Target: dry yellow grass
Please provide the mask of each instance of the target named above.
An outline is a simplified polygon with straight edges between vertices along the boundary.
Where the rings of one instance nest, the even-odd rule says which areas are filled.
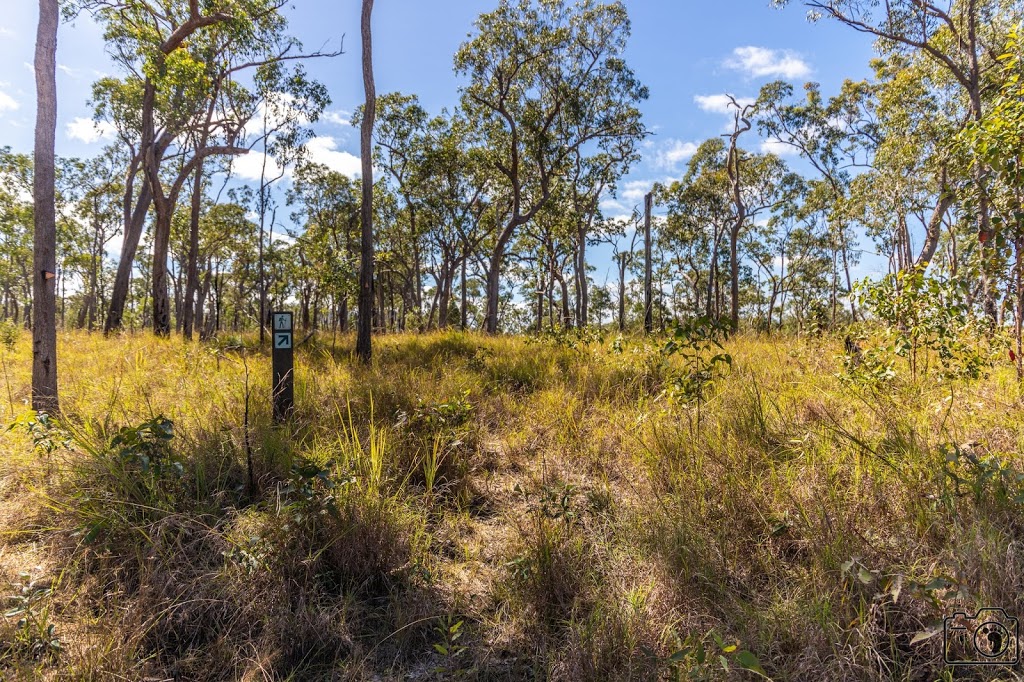
[[[941,661],[941,636],[910,644],[961,597],[968,608],[991,605],[1024,615],[1020,392],[1009,365],[974,383],[897,379],[881,384],[845,381],[836,340],[738,337],[725,345],[734,362],[707,393],[700,410],[663,392],[684,369],[651,341],[581,342],[436,333],[381,337],[370,368],[352,361],[350,337],[309,343],[297,353],[297,414],[289,425],[275,427],[269,418],[269,361],[266,352],[138,336],[64,334],[59,338],[63,422],[36,433],[45,452],[22,426],[0,435],[0,594],[12,593],[22,571],[54,587],[31,606],[52,625],[61,649],[13,617],[0,620],[0,676],[12,679],[332,680],[341,679],[615,680],[753,678],[740,668],[739,650],[750,650],[774,679],[933,679],[949,675]],[[122,427],[135,427],[160,415],[175,422],[169,449],[153,446],[151,461],[178,462],[156,471],[110,443]],[[30,343],[26,335],[5,358],[4,418],[26,414]],[[433,488],[423,466],[436,446],[440,455]],[[247,490],[246,442],[253,456],[256,492]],[[723,638],[731,668],[722,670],[715,635]],[[244,423],[247,382],[251,417]]]

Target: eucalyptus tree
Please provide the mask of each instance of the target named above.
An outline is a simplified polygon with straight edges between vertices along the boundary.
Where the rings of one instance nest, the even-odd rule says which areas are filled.
[[[377,97],[373,155],[374,162],[384,173],[387,180],[394,185],[396,194],[401,198],[402,217],[408,228],[408,240],[411,246],[408,256],[408,278],[411,283],[412,304],[418,313],[422,313],[423,301],[422,295],[423,229],[418,219],[425,196],[424,186],[428,176],[425,161],[427,150],[429,117],[416,95],[406,95],[396,92]],[[352,118],[353,125],[361,125],[363,106],[357,109]]]
[[[358,250],[360,201],[358,184],[346,176],[323,165],[307,162],[297,166],[287,201],[297,209],[292,213],[292,221],[305,226],[301,234],[293,233],[298,245],[297,253],[307,278],[303,293],[303,324],[310,327],[308,304],[315,291],[330,299],[333,320],[341,325],[342,332],[346,330],[350,297],[355,293],[359,256]],[[314,306],[312,322],[316,322],[316,310]]]
[[[2,301],[0,308],[0,319],[11,319],[16,323],[21,322],[27,327],[31,326],[32,284],[30,265],[32,258],[33,228],[33,165],[31,156],[12,152],[10,147],[0,147],[0,294]]]
[[[33,410],[54,413],[59,412],[56,334],[56,301],[55,297],[56,249],[55,144],[57,108],[56,57],[57,34],[60,15],[58,0],[40,0],[34,64],[37,98],[34,150],[33,198],[34,218],[32,286],[33,324],[33,352],[31,398]]]
[[[486,332],[497,332],[501,269],[507,246],[519,227],[531,221],[551,198],[554,179],[565,172],[575,153],[586,147],[604,151],[625,139],[642,139],[646,133],[635,105],[649,95],[622,58],[631,25],[622,2],[599,3],[595,0],[582,0],[571,5],[565,0],[502,0],[496,9],[477,18],[475,35],[461,46],[455,57],[456,71],[470,80],[462,89],[462,106],[471,125],[479,132],[491,165],[511,199],[511,211],[495,240],[488,264]]]
[[[151,202],[155,210],[152,284],[154,331],[167,334],[170,322],[166,288],[167,268],[166,261],[171,221],[182,187],[190,176],[200,185],[204,160],[213,156],[238,155],[248,151],[242,140],[244,128],[267,98],[282,91],[307,106],[307,118],[314,119],[324,105],[323,94],[300,71],[291,73],[280,67],[282,61],[337,53],[296,54],[301,44],[286,35],[287,22],[281,10],[285,0],[215,0],[201,4],[198,0],[159,2],[152,0],[79,0],[68,7],[89,10],[102,26],[114,61],[126,72],[123,78],[103,78],[94,89],[97,116],[112,121],[133,152],[126,176],[125,207],[125,240],[106,327],[109,331],[119,327],[135,252]],[[166,181],[161,170],[171,164],[178,170]],[[135,192],[134,182],[140,172],[145,182],[141,191]],[[250,91],[243,79],[253,83]]]
[[[733,115],[733,129],[728,136],[729,142],[726,163],[726,170],[729,181],[731,197],[734,212],[729,231],[730,276],[731,292],[731,322],[734,332],[739,326],[739,235],[745,226],[749,211],[744,194],[744,155],[738,146],[739,137],[753,128],[749,117],[754,109],[754,104],[739,104],[733,95],[727,95],[730,101],[729,108]]]
[[[374,275],[373,189],[372,138],[376,111],[376,96],[372,57],[372,18],[373,0],[362,0],[361,19],[362,69],[365,103],[360,128],[360,145],[362,170],[361,237],[358,303],[358,327],[356,353],[364,363],[369,363],[372,353],[372,312],[374,305],[373,287]]]
[[[484,150],[469,146],[470,133],[467,121],[462,116],[443,113],[429,121],[427,128],[428,140],[422,162],[422,202],[431,219],[431,226],[424,231],[430,245],[429,256],[432,262],[428,269],[435,281],[434,294],[427,320],[427,326],[433,326],[436,312],[437,325],[442,328],[448,326],[452,295],[457,274],[461,270],[461,291],[460,312],[466,308],[467,269],[469,259],[477,252],[487,235],[482,219],[488,205],[487,200],[494,179],[487,167]]]
[[[1024,378],[1024,347],[1024,220],[1024,105],[1024,50],[1019,27],[1009,30],[1005,46],[1001,51],[998,87],[983,118],[967,126],[960,136],[957,147],[977,165],[983,164],[992,170],[978,189],[982,196],[967,196],[968,205],[980,203],[982,197],[993,208],[993,223],[997,230],[994,240],[997,248],[1012,249],[1012,264],[1007,281],[1007,292],[1014,316],[1015,363],[1019,380]]]
[[[668,211],[663,240],[667,242],[680,268],[680,273],[690,281],[695,290],[694,297],[698,308],[702,297],[701,280],[703,284],[704,314],[715,319],[721,312],[720,275],[723,240],[734,216],[730,206],[730,182],[726,166],[728,158],[726,146],[721,138],[711,138],[700,145],[689,161],[684,177],[666,187],[661,185],[656,186],[655,193],[659,203],[667,206]]]
[[[804,86],[805,98],[803,102],[789,101],[793,94],[793,87],[788,83],[777,81],[763,86],[757,102],[758,124],[761,133],[772,143],[788,146],[798,152],[820,175],[824,183],[818,190],[830,192],[827,201],[838,209],[848,197],[853,170],[868,167],[879,140],[873,109],[874,90],[865,82],[844,81],[841,93],[826,103],[822,98],[818,84],[810,82]],[[851,270],[855,257],[849,216],[840,210],[832,212],[830,223],[840,246],[839,253],[847,289],[851,291],[853,284]],[[856,305],[851,297],[849,301],[851,315],[857,319]]]
[[[869,0],[814,0],[806,2],[812,19],[829,18],[877,38],[879,50],[884,54],[901,54],[918,63],[929,62],[941,80],[949,80],[957,90],[959,102],[947,101],[946,107],[960,106],[966,114],[959,118],[961,128],[969,122],[979,123],[985,116],[987,94],[1006,33],[1024,17],[1024,10],[1019,3],[1000,0],[889,0],[883,4]],[[981,159],[969,171],[978,201],[971,207],[983,253],[981,275],[984,294],[983,307],[992,321],[997,317],[994,269],[996,261],[991,220],[991,208],[981,186],[989,170]],[[776,5],[788,4],[789,0],[773,0]],[[955,184],[945,191],[952,192]]]
[[[78,326],[87,328],[91,331],[106,307],[106,293],[107,275],[105,267],[107,244],[122,233],[121,198],[124,192],[121,173],[124,163],[123,155],[118,146],[108,146],[101,154],[85,162],[80,177],[83,193],[76,206],[78,216],[87,228],[86,266],[83,275],[83,303],[78,315]]]

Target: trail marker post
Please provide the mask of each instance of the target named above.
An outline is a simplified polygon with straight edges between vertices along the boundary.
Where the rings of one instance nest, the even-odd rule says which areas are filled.
[[[294,410],[294,349],[293,316],[291,312],[283,311],[271,312],[272,334],[272,358],[273,372],[272,395],[274,420],[280,422],[286,420]]]
[[[645,238],[644,255],[645,259],[644,272],[644,333],[650,334],[653,328],[652,289],[652,251],[651,220],[653,197],[653,192],[645,195],[644,200],[644,230]]]

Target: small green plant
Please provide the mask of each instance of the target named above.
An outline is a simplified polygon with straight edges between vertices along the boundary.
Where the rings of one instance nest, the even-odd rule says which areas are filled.
[[[240,567],[246,575],[252,575],[262,568],[267,570],[267,564],[272,552],[272,545],[266,538],[258,536],[251,536],[242,544],[236,544],[229,550],[222,552],[225,559]]]
[[[426,453],[423,460],[424,485],[427,496],[432,497],[439,469],[447,453],[444,447],[442,435],[435,434],[432,446]]]
[[[561,347],[570,349],[580,352],[585,352],[593,345],[600,345],[604,343],[604,335],[598,330],[591,327],[579,328],[570,328],[559,327],[552,329],[542,329],[527,337],[527,343],[540,342],[548,342]]]
[[[8,427],[8,431],[21,429],[28,433],[32,440],[36,451],[48,455],[63,447],[68,447],[70,442],[66,435],[62,433],[51,417],[46,412],[38,413],[31,411],[20,416]]]
[[[671,397],[680,398],[688,402],[693,401],[700,402],[717,377],[722,365],[732,366],[732,356],[725,352],[722,342],[726,337],[730,328],[728,323],[701,316],[675,324],[667,341],[661,350],[664,357],[677,356],[682,358],[684,372],[675,376],[672,380],[669,392]]]
[[[442,619],[440,624],[434,628],[434,632],[440,637],[433,645],[433,649],[443,657],[444,664],[435,668],[434,672],[449,677],[462,677],[467,672],[458,666],[460,658],[468,648],[458,642],[463,634],[464,622],[453,615],[448,615]]]
[[[338,516],[337,496],[341,490],[355,482],[355,476],[349,475],[340,479],[335,476],[333,462],[321,465],[310,462],[292,464],[290,481],[280,492],[295,508],[295,523],[300,523],[310,517],[326,515]]]
[[[928,373],[930,352],[936,354],[939,360],[938,377],[948,379],[975,379],[980,377],[988,364],[986,357],[979,349],[978,339],[983,338],[982,324],[974,315],[969,303],[967,283],[956,278],[945,279],[927,275],[923,265],[888,275],[878,282],[862,281],[855,285],[861,305],[870,311],[881,327],[876,351],[905,358],[912,378],[916,380],[920,373]]]
[[[976,505],[994,501],[999,506],[1009,505],[1019,508],[1024,504],[1024,473],[1012,465],[1014,457],[997,453],[983,452],[979,443],[966,443],[961,445],[945,445],[940,447],[940,452],[944,458],[944,476],[953,483],[951,492],[954,497],[972,496]]]
[[[577,519],[573,501],[577,491],[576,486],[569,484],[556,487],[548,487],[544,490],[540,500],[540,511],[545,517],[553,519],[560,519],[568,524]]]
[[[170,442],[174,437],[173,421],[161,416],[157,416],[138,425],[122,427],[110,442],[110,449],[126,462],[137,467],[144,474],[159,478],[168,473],[178,477],[184,474],[182,464],[175,456],[170,446]]]
[[[674,682],[685,680],[704,680],[717,679],[721,673],[729,674],[734,667],[752,672],[766,679],[770,679],[763,669],[756,655],[747,650],[740,650],[738,642],[727,644],[724,639],[713,630],[701,636],[689,635],[682,639],[673,630],[670,634],[670,653],[666,656],[662,656],[646,647],[640,647],[644,654],[668,671],[668,679]]]
[[[696,422],[691,421],[691,430],[700,435],[701,409],[707,395],[717,378],[721,375],[723,366],[732,367],[732,356],[724,351],[722,343],[732,328],[727,322],[703,316],[675,324],[661,352],[664,357],[680,356],[684,367],[669,380],[665,393],[670,401],[696,405]]]
[[[469,400],[470,391],[468,389],[458,394],[435,403],[425,402],[421,398],[413,412],[411,421],[415,425],[423,427],[435,432],[444,429],[456,430],[469,422],[473,413],[473,405]]]
[[[10,619],[16,618],[13,641],[7,646],[9,654],[39,660],[57,657],[61,650],[61,643],[56,633],[55,624],[50,621],[52,589],[50,583],[35,579],[28,573],[20,573],[18,582],[12,583],[14,593],[6,596],[10,608],[4,613],[4,617]]]

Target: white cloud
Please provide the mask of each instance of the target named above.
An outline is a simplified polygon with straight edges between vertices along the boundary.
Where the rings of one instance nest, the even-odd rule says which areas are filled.
[[[343,110],[336,111],[325,111],[322,117],[325,122],[340,126],[351,126],[351,113]]]
[[[75,71],[70,67],[66,65],[62,64],[58,64],[56,68],[60,71],[70,76],[75,77]]]
[[[20,108],[20,104],[12,97],[1,91],[0,92],[0,113],[8,111],[14,111]]]
[[[698,105],[701,110],[712,113],[725,114],[731,114],[736,110],[732,105],[728,95],[724,94],[715,94],[713,95],[698,95],[694,97],[694,102]],[[742,108],[755,102],[754,98],[740,97],[735,97],[737,104]]]
[[[763,153],[771,153],[781,157],[792,156],[798,156],[799,152],[794,146],[775,140],[766,140],[761,143],[760,150]]]
[[[87,144],[91,144],[101,140],[113,139],[116,134],[116,129],[112,123],[105,121],[95,122],[91,119],[81,117],[77,117],[66,124],[66,135],[71,139],[79,140]]]
[[[282,169],[274,158],[261,152],[251,151],[247,154],[232,157],[231,162],[232,173],[245,180],[260,180],[261,175],[264,171],[264,159],[266,163],[265,178],[274,178],[280,176]]]
[[[361,159],[347,152],[337,150],[337,141],[331,136],[318,136],[308,141],[305,146],[308,152],[311,161],[325,165],[331,169],[352,178],[361,176]]]
[[[11,29],[4,27],[0,27],[0,36],[12,37],[16,34]]]
[[[620,197],[628,202],[642,203],[645,195],[653,189],[654,181],[642,180],[626,182],[623,188],[619,193]]]
[[[614,199],[608,198],[601,201],[599,205],[600,210],[607,213],[614,212],[621,212],[626,210],[626,207],[621,203]]]
[[[742,72],[751,77],[782,77],[788,79],[802,78],[810,74],[811,70],[810,66],[791,50],[776,50],[754,46],[742,46],[734,49],[732,58],[726,60],[725,66]]]
[[[684,161],[692,157],[699,147],[697,143],[670,138],[666,140],[666,145],[655,153],[653,160],[653,164],[658,168],[664,170],[675,170],[680,162]]]

